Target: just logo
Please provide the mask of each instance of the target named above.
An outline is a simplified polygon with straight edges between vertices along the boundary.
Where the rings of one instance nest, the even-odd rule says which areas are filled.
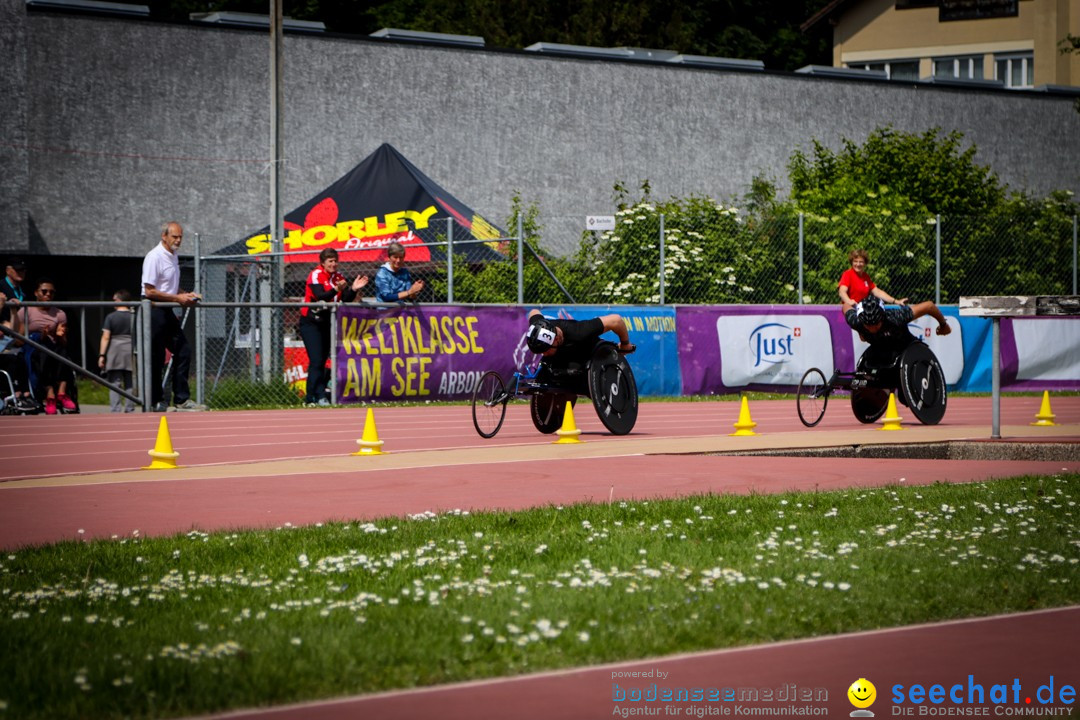
[[[789,361],[793,355],[793,337],[801,334],[799,328],[791,328],[780,323],[766,323],[754,328],[749,337],[749,346],[754,358],[754,368],[760,367],[764,363],[784,363]]]

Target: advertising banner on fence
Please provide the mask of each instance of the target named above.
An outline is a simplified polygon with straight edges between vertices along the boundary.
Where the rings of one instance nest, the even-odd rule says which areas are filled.
[[[735,391],[749,387],[772,389],[788,388],[797,385],[804,372],[811,367],[819,367],[827,376],[837,367],[852,367],[850,331],[836,306],[729,306],[679,307],[676,312],[683,394],[715,394]]]
[[[344,404],[373,400],[430,400],[469,399],[480,376],[488,370],[496,370],[506,380],[517,368],[514,355],[526,328],[525,311],[519,308],[448,306],[417,306],[387,309],[347,305],[339,310],[338,347],[336,355],[337,402]]]
[[[681,392],[681,386],[675,309],[671,307],[643,306],[545,306],[540,308],[546,316],[582,320],[613,313],[621,315],[627,324],[630,339],[637,347],[636,352],[627,357],[638,385],[638,394],[642,396],[678,396]],[[602,337],[617,343],[619,339],[612,333],[607,333]]]
[[[1002,320],[1001,345],[1003,382],[1017,389],[1030,389],[1080,388],[1080,318],[1070,317],[1044,317],[1040,318],[1014,318]]]

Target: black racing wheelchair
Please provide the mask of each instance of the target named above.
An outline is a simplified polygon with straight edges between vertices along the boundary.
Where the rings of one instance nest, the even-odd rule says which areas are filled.
[[[908,407],[921,423],[931,425],[939,423],[946,411],[947,399],[946,384],[943,371],[935,355],[927,345],[912,336],[912,342],[899,351],[870,347],[860,358],[853,373],[836,371],[827,381],[821,369],[811,368],[806,371],[799,383],[797,393],[797,409],[800,420],[807,427],[815,427],[823,418],[830,396],[839,390],[849,390],[853,414],[860,422],[869,424],[878,420],[886,411],[890,393],[894,391],[899,402]]]
[[[531,418],[536,429],[545,434],[552,434],[562,426],[567,401],[574,407],[579,396],[590,397],[601,422],[614,435],[624,435],[631,432],[636,422],[638,406],[637,386],[631,367],[614,343],[601,340],[594,350],[589,361],[584,366],[572,365],[568,368],[554,367],[543,361],[533,367],[516,371],[507,383],[496,371],[487,371],[479,380],[472,397],[472,418],[475,429],[484,438],[494,437],[502,426],[509,400],[529,396]]]

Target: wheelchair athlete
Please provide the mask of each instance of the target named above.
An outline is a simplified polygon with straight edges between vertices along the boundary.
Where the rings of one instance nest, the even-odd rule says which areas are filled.
[[[870,347],[867,351],[869,361],[876,367],[891,365],[909,345],[920,340],[906,326],[915,319],[929,314],[938,322],[937,335],[947,335],[952,332],[944,316],[934,302],[930,301],[888,309],[884,308],[876,298],[869,297],[859,303],[853,303],[845,307],[845,315],[850,325]]]
[[[611,314],[583,321],[545,318],[538,309],[532,309],[528,316],[530,324],[526,334],[527,344],[532,352],[543,356],[543,363],[549,367],[567,370],[582,369],[591,358],[601,335],[608,331],[614,332],[620,340],[618,351],[623,355],[633,353],[637,347],[630,342],[626,323],[619,314]]]

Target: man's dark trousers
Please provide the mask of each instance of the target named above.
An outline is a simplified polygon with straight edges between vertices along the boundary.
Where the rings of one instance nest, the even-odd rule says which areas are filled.
[[[166,348],[172,353],[172,376],[173,404],[178,406],[190,398],[189,377],[191,354],[189,345],[177,317],[172,308],[153,307],[151,311],[151,377],[152,381],[151,394],[152,406],[163,401],[162,374],[164,369]]]

